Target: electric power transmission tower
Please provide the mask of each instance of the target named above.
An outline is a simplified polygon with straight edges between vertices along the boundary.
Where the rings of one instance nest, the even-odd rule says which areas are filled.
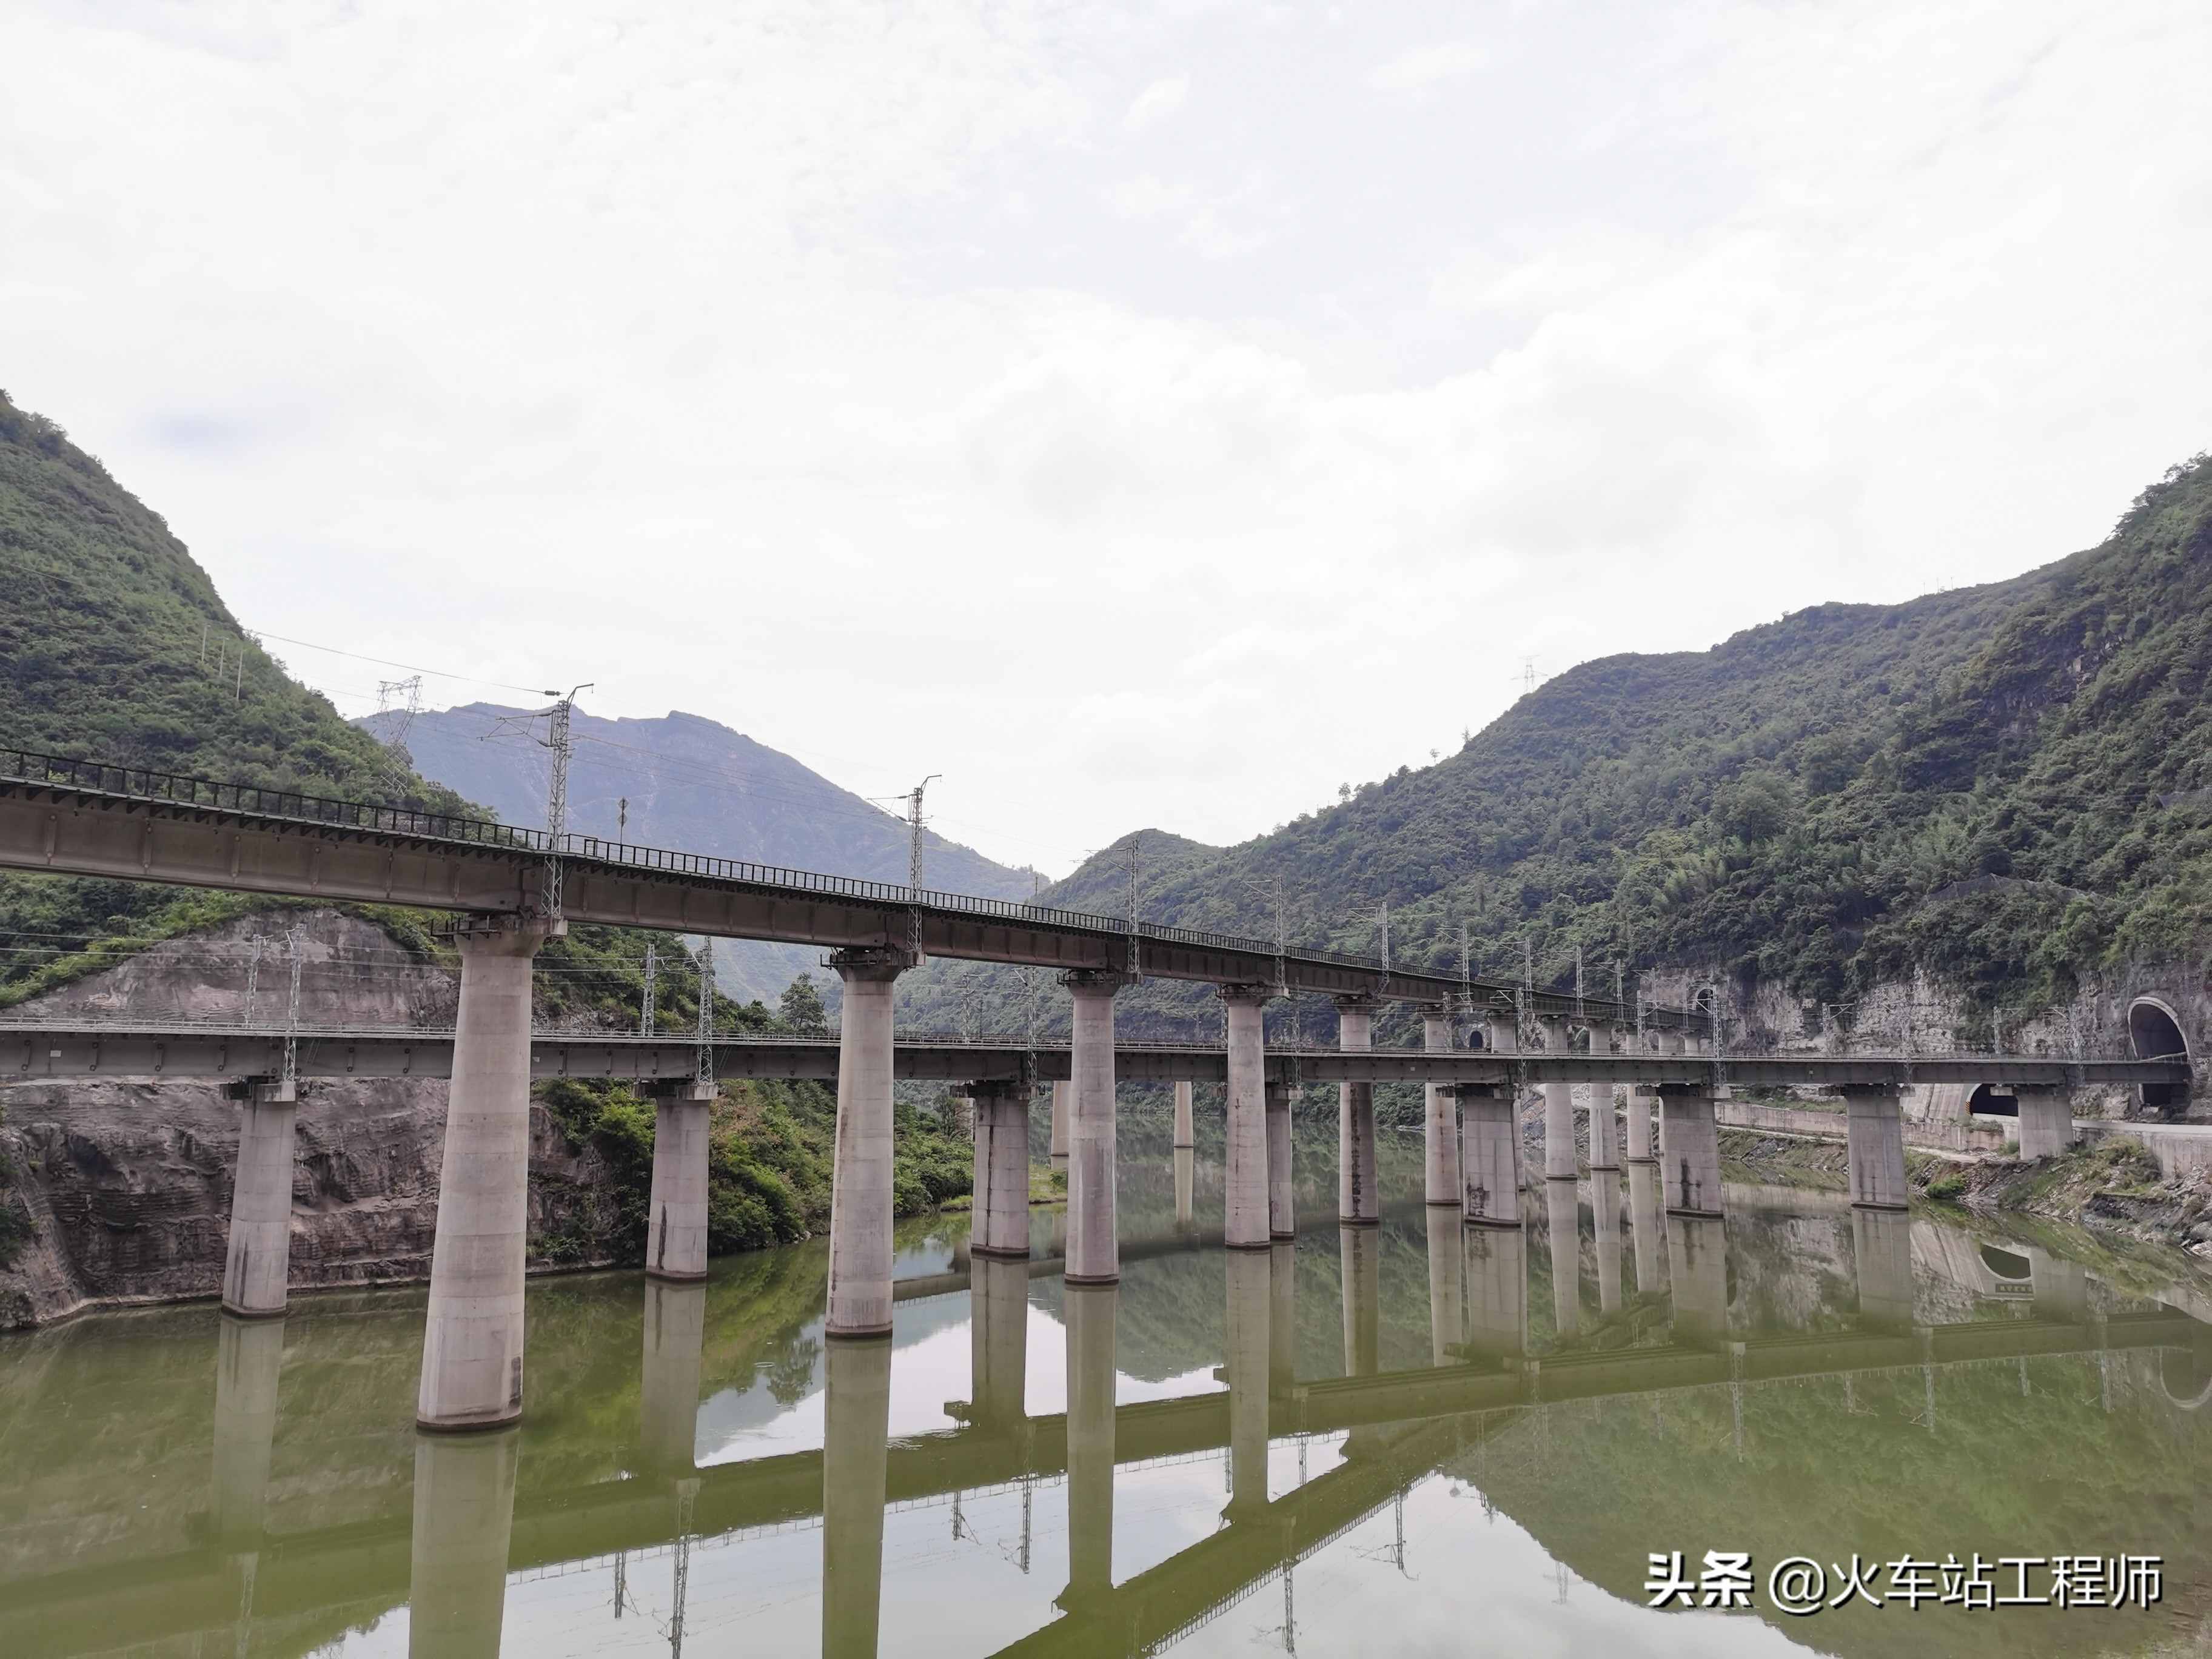
[[[404,680],[379,682],[376,729],[386,754],[381,781],[384,793],[394,806],[404,799],[411,769],[411,756],[405,744],[406,735],[421,708],[422,677],[418,674]]]
[[[304,930],[297,926],[289,929],[285,936],[289,955],[289,981],[285,1042],[283,1053],[283,1076],[286,1084],[295,1084],[303,957]]]
[[[1140,854],[1141,835],[1140,831],[1131,836],[1127,856],[1129,885],[1127,927],[1130,940],[1128,969],[1139,985],[1143,982],[1141,947],[1139,934],[1140,915]]]
[[[641,1021],[641,1035],[649,1037],[654,1034],[656,988],[659,963],[654,943],[649,939],[645,949],[643,967]]]
[[[702,940],[699,967],[700,981],[696,1029],[696,1081],[702,1085],[711,1085],[714,1078],[713,1049],[714,987],[714,940],[709,937]]]
[[[908,891],[911,908],[909,932],[909,955],[917,964],[921,957],[921,898],[924,867],[924,830],[923,802],[927,782],[939,780],[942,775],[930,775],[912,789],[908,796],[908,821],[910,842]]]
[[[250,1030],[255,1025],[258,971],[261,958],[270,942],[258,933],[250,939],[245,1005],[245,1024]]]
[[[593,683],[585,683],[572,689],[565,697],[551,690],[544,694],[556,699],[550,711],[550,736],[539,741],[552,751],[547,812],[548,848],[544,873],[543,904],[546,919],[558,921],[563,915],[562,844],[566,833],[568,772],[572,752],[571,722],[575,696],[583,689],[592,689]]]

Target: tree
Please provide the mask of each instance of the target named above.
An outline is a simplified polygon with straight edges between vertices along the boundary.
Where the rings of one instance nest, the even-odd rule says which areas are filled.
[[[828,1025],[825,1006],[810,974],[801,973],[789,984],[781,996],[779,1011],[781,1022],[796,1032],[805,1034],[827,1034]]]

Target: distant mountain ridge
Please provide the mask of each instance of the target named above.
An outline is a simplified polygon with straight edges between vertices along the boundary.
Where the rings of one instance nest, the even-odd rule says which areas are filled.
[[[910,833],[903,820],[825,779],[795,759],[710,719],[678,711],[657,719],[610,719],[576,710],[572,720],[566,824],[574,832],[725,858],[902,884],[909,876]],[[524,710],[482,702],[416,714],[404,738],[415,768],[519,827],[544,827],[550,754],[541,741],[548,723]],[[717,947],[718,983],[731,995],[773,1002],[797,973],[811,971],[835,999],[835,975],[823,974],[817,948],[733,940]],[[1028,899],[1036,878],[925,830],[924,881],[932,889],[992,898]],[[388,722],[373,716],[356,723],[372,732]]]

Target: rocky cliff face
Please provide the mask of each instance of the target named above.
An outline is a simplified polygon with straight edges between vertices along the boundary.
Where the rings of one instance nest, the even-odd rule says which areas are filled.
[[[221,1291],[240,1111],[216,1084],[131,1079],[12,1084],[0,1079],[0,1152],[12,1168],[15,1201],[32,1220],[33,1240],[0,1278],[0,1325],[43,1322],[85,1307],[214,1296]],[[245,1019],[251,978],[256,1023],[283,1025],[291,974],[283,931],[300,928],[303,1024],[451,1024],[457,994],[452,975],[403,952],[377,927],[331,911],[281,911],[165,944],[120,966],[11,1010],[9,1018]],[[447,1099],[443,1079],[329,1079],[307,1085],[299,1109],[292,1224],[291,1282],[295,1289],[404,1281],[428,1278]],[[574,1152],[543,1109],[532,1109],[531,1218],[533,1238],[600,1237],[610,1173],[595,1152]],[[254,969],[252,939],[275,939]]]

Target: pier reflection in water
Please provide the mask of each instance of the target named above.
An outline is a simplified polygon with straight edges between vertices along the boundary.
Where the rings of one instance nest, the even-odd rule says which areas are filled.
[[[298,1297],[288,1319],[246,1322],[196,1308],[98,1316],[0,1342],[0,1653],[37,1656],[126,1651],[357,1656],[812,1651],[831,1655],[1359,1650],[1386,1628],[1405,1647],[1671,1645],[1683,1650],[2100,1651],[2136,1649],[2205,1616],[2197,1573],[2177,1570],[2154,1613],[1835,1613],[1783,1632],[1759,1615],[1659,1630],[1639,1589],[1651,1549],[1809,1555],[2152,1553],[2193,1563],[2212,1545],[2212,1303],[2187,1259],[1757,1189],[1730,1189],[1724,1217],[1666,1213],[1650,1164],[1545,1182],[1541,1222],[1483,1227],[1422,1200],[1419,1169],[1390,1164],[1382,1225],[1320,1226],[1263,1249],[1224,1251],[1203,1163],[1165,1150],[1123,1162],[1128,1243],[1120,1285],[1064,1285],[1049,1259],[1052,1219],[1035,1216],[1036,1260],[967,1255],[956,1226],[904,1226],[893,1336],[824,1342],[818,1246],[728,1260],[702,1285],[606,1273],[532,1285],[532,1361],[523,1426],[490,1435],[421,1435],[411,1424],[420,1292]]]

